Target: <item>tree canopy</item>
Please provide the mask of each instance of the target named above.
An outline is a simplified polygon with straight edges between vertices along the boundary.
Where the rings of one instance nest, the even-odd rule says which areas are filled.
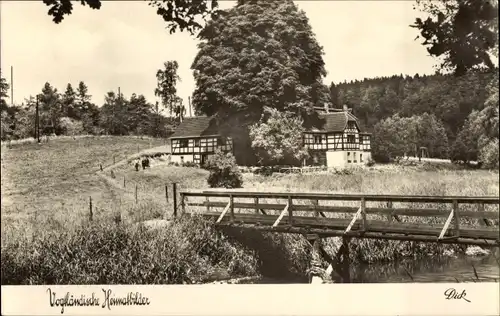
[[[155,90],[155,95],[160,97],[162,105],[168,110],[170,115],[175,114],[175,117],[181,119],[185,114],[186,110],[182,103],[182,98],[178,97],[177,92],[176,85],[181,79],[177,73],[178,69],[178,65],[177,61],[169,61],[164,63],[164,69],[159,69],[156,74],[157,82],[157,87]]]
[[[413,26],[420,31],[420,35],[424,40],[423,44],[431,55],[442,59],[441,69],[451,71],[458,75],[462,75],[471,69],[484,68],[494,68],[490,54],[498,55],[498,1],[484,0],[444,0],[440,1],[424,0],[417,0],[417,6],[430,15],[427,19],[417,18]]]
[[[300,118],[274,109],[265,108],[266,113],[262,121],[255,124],[250,127],[250,137],[252,141],[252,146],[256,152],[260,164],[284,164],[285,162],[294,163],[301,162],[302,159],[308,156],[307,150],[303,145],[303,141],[302,136],[304,131],[303,122]]]
[[[202,28],[199,19],[204,20],[208,15],[217,15],[218,0],[149,0],[149,5],[157,9],[157,14],[162,17],[171,33],[175,32],[178,28],[181,31],[187,30],[192,34]],[[66,15],[70,15],[73,11],[73,4],[71,0],[42,0],[46,5],[50,7],[48,11],[48,15],[52,16],[55,23],[60,23]],[[80,4],[84,6],[87,5],[91,8],[96,10],[100,9],[104,1],[100,0],[79,0]]]
[[[246,127],[260,120],[265,106],[283,111],[304,115],[312,112],[312,107],[328,100],[328,90],[321,82],[326,73],[324,65],[322,48],[317,42],[304,12],[299,10],[291,0],[264,1],[238,1],[236,6],[224,12],[209,22],[199,35],[200,40],[199,51],[192,65],[196,84],[196,88],[193,94],[193,104],[197,113],[209,115],[217,114],[221,122],[235,126]]]

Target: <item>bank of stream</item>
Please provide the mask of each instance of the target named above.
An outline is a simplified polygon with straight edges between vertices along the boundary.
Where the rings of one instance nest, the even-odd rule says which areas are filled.
[[[432,256],[420,258],[415,260],[407,260],[384,263],[368,264],[359,264],[351,266],[351,279],[353,283],[424,283],[428,282],[433,283],[476,282],[499,282],[500,276],[500,266],[494,254],[490,254],[486,256],[467,256],[463,255],[454,257],[445,256],[437,257]],[[298,283],[295,281],[281,279],[263,278],[252,282],[261,284],[284,283]]]

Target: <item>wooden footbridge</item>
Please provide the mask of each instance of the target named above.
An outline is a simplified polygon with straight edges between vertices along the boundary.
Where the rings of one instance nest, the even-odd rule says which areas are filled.
[[[341,194],[321,193],[253,192],[234,190],[198,190],[198,191],[180,191],[180,210],[174,205],[174,217],[178,212],[187,213],[200,213],[205,217],[215,220],[216,225],[246,228],[266,231],[302,234],[307,237],[316,236],[316,238],[331,237],[368,238],[424,242],[430,242],[499,247],[500,243],[499,228],[499,197],[429,196]]]

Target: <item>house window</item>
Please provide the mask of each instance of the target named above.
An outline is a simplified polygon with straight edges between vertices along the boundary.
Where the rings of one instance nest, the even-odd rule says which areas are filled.
[[[351,161],[350,158],[351,160],[350,152],[347,152],[347,162],[350,163],[351,163]]]
[[[200,145],[200,139],[195,139],[194,141],[194,145],[195,147],[199,147]]]
[[[347,135],[347,143],[355,143],[355,135]]]
[[[363,162],[363,156],[364,155],[360,154],[360,162]]]
[[[353,155],[353,162],[356,163],[357,163],[356,154],[356,152],[354,152]]]
[[[188,147],[189,142],[188,139],[182,139],[180,140],[179,141],[179,146],[182,148]]]
[[[217,145],[220,146],[225,146],[226,144],[226,142],[224,138],[218,138],[217,141]]]
[[[321,144],[322,142],[322,136],[320,135],[314,135],[314,143],[317,144]]]

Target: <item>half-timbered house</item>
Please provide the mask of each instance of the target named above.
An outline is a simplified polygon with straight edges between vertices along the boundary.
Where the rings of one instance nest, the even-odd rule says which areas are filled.
[[[204,164],[209,157],[214,154],[215,150],[218,148],[225,152],[232,151],[232,139],[220,136],[214,119],[207,117],[188,117],[183,120],[170,138],[171,144],[171,162],[183,163],[188,162],[193,162],[197,164]]]
[[[361,165],[371,158],[370,147],[370,134],[362,131],[357,119],[347,108],[342,111],[319,113],[319,123],[313,128],[308,129],[303,135],[304,146],[309,147],[310,158],[304,161],[305,165],[336,167],[343,167],[351,165]],[[226,152],[233,151],[233,143],[231,138],[225,138],[220,136],[214,119],[207,117],[188,117],[179,125],[174,134],[170,137],[171,145],[171,161],[179,163],[190,162],[202,164],[219,148]]]
[[[371,159],[370,134],[362,131],[356,117],[348,110],[345,109],[343,111],[339,111],[328,113],[321,113],[320,116],[319,124],[313,128],[308,129],[304,134],[304,144],[309,150],[310,156],[305,165],[322,165],[330,167],[342,167],[363,164],[369,159]]]

